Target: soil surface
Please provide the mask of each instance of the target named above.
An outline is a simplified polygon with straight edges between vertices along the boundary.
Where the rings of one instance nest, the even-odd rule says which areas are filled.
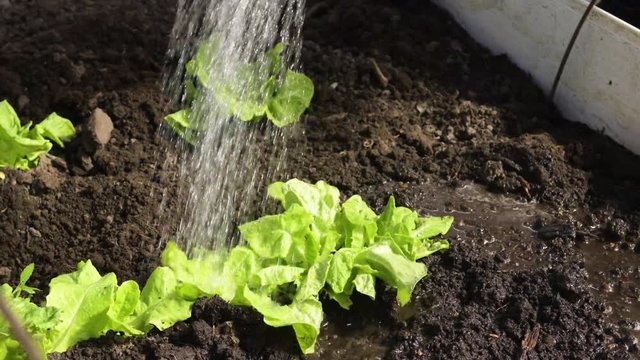
[[[640,306],[640,171],[637,158],[607,138],[559,116],[529,79],[503,56],[494,56],[477,44],[446,14],[425,0],[315,1],[309,1],[304,33],[303,68],[317,86],[313,104],[300,123],[300,134],[292,139],[288,162],[289,176],[331,182],[348,195],[359,193],[379,212],[390,194],[425,215],[451,213],[458,219],[450,236],[451,250],[427,258],[431,274],[418,284],[410,307],[398,309],[392,292],[380,286],[378,300],[356,299],[353,311],[346,312],[326,302],[327,322],[318,345],[317,359],[630,359],[639,358]],[[179,217],[175,215],[176,167],[166,160],[177,156],[169,140],[157,132],[163,116],[173,109],[158,85],[175,10],[175,0],[105,2],[54,0],[48,2],[0,0],[0,99],[9,99],[23,118],[39,120],[53,111],[70,118],[81,131],[78,140],[44,160],[38,169],[27,173],[7,171],[7,180],[0,185],[0,282],[16,282],[21,268],[32,262],[37,263],[32,285],[44,290],[51,277],[74,269],[78,261],[91,259],[101,272],[115,272],[120,280],[131,279],[143,282],[158,262],[161,240],[175,231]],[[284,359],[301,357],[291,330],[267,328],[256,313],[214,299],[196,304],[193,318],[162,333],[130,340],[112,336],[84,343],[55,359]],[[91,146],[92,131],[88,121],[97,107],[109,115],[115,128],[107,145]]]

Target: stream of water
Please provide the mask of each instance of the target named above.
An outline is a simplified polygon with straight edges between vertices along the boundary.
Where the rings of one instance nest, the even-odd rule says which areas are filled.
[[[239,241],[235,226],[261,210],[266,187],[282,169],[289,129],[279,129],[263,120],[259,123],[242,121],[228,116],[227,105],[209,90],[193,106],[193,116],[201,121],[201,134],[192,149],[185,149],[181,167],[183,207],[182,216],[176,238],[179,244],[188,251],[196,247],[212,248],[229,247]],[[268,64],[264,55],[278,42],[286,43],[283,59],[286,68],[295,68],[298,63],[301,44],[300,35],[303,20],[304,0],[180,0],[168,55],[172,60],[172,70],[168,72],[165,89],[176,98],[184,100],[185,65],[193,58],[198,48],[215,34],[219,45],[206,54],[208,81],[220,81],[233,87],[232,91],[247,96],[246,88],[253,84],[263,83],[269,75],[268,66],[263,66],[252,76],[239,81],[238,72],[248,63]]]

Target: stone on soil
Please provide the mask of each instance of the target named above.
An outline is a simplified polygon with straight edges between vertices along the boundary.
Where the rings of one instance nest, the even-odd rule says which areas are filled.
[[[97,145],[103,146],[107,144],[111,138],[111,135],[114,128],[113,123],[110,117],[100,108],[96,108],[93,113],[87,125],[87,130],[91,136],[92,140],[96,142]]]

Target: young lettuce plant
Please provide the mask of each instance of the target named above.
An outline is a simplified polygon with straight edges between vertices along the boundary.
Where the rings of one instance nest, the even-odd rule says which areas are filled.
[[[154,270],[142,290],[136,282],[126,281],[119,285],[113,273],[102,276],[89,261],[79,263],[77,271],[51,279],[45,305],[39,307],[31,302],[30,296],[35,290],[25,285],[33,270],[32,264],[25,269],[15,290],[5,283],[0,289],[44,353],[63,352],[83,340],[100,337],[111,330],[125,336],[145,335],[153,328],[163,330],[191,316],[191,308],[197,299],[218,296],[235,305],[252,307],[263,315],[265,323],[273,327],[292,326],[303,354],[313,353],[324,315],[321,300],[324,296],[335,301],[344,308],[349,310],[353,293],[358,292],[375,299],[377,278],[397,290],[397,299],[402,306],[410,301],[414,287],[427,273],[427,267],[417,260],[449,247],[449,242],[439,237],[447,233],[454,220],[450,217],[421,217],[413,210],[396,206],[392,196],[383,212],[378,216],[357,194],[341,204],[339,189],[322,182],[311,184],[295,179],[285,183],[277,182],[269,186],[269,195],[281,202],[283,213],[267,216],[239,226],[245,244],[229,250],[197,250],[191,259],[174,243],[170,242],[162,255],[162,266]],[[24,359],[25,355],[8,330],[8,325],[0,318],[0,358]]]
[[[54,308],[45,306],[41,307],[35,304],[31,300],[31,296],[35,293],[35,289],[27,286],[26,283],[31,276],[34,268],[34,264],[30,264],[21,272],[19,285],[14,289],[9,284],[3,284],[0,288],[0,293],[19,319],[22,320],[22,324],[32,337],[39,353],[44,353],[47,335],[51,328],[58,322],[59,316],[59,311]],[[0,316],[0,359],[26,359],[26,355],[17,340],[13,338],[8,321]]]
[[[303,354],[313,353],[323,318],[321,297],[326,296],[348,310],[352,304],[351,295],[356,291],[375,299],[375,283],[378,278],[397,291],[397,299],[402,306],[409,302],[415,285],[427,274],[427,267],[417,260],[449,247],[449,243],[439,237],[448,232],[454,220],[450,217],[421,218],[415,211],[395,205],[395,199],[391,197],[383,213],[378,216],[357,194],[341,204],[339,190],[321,181],[313,185],[296,179],[283,183],[273,183],[269,189],[269,195],[280,201],[284,210],[281,214],[269,215],[239,227],[246,245],[236,247],[228,254],[212,253],[207,257],[190,260],[173,244],[169,244],[163,256],[163,264],[174,270],[181,282],[201,296],[217,295],[235,305],[251,306],[263,315],[265,323],[273,327],[292,326]]]
[[[31,121],[22,127],[18,116],[12,106],[5,100],[0,103],[0,177],[4,168],[13,168],[21,170],[28,170],[37,166],[40,156],[50,151],[53,146],[52,142],[63,148],[65,143],[71,140],[76,134],[73,124],[67,119],[61,117],[54,112],[41,122],[33,127]]]
[[[31,296],[35,290],[25,285],[33,270],[33,264],[28,266],[22,273],[20,283],[14,290],[7,283],[0,286],[0,291],[32,337],[42,353],[47,354],[64,352],[81,341],[100,337],[110,331],[126,336],[144,335],[154,327],[163,330],[191,316],[191,308],[197,298],[187,291],[183,291],[173,271],[166,267],[159,267],[153,271],[142,291],[135,281],[126,281],[118,286],[116,274],[101,275],[90,261],[79,263],[77,271],[59,276],[51,280],[49,287],[50,291],[43,306],[39,306],[31,302]],[[9,325],[4,318],[0,318],[0,359],[26,359],[26,355],[9,331]],[[21,293],[27,293],[28,297],[23,297]]]
[[[202,91],[209,91],[228,113],[228,115],[244,121],[253,121],[266,118],[279,127],[294,123],[309,106],[314,93],[314,83],[304,74],[287,69],[283,72],[284,67],[283,54],[285,47],[284,43],[278,43],[264,57],[263,61],[240,65],[235,73],[236,77],[231,81],[217,78],[211,71],[209,59],[214,56],[218,47],[218,36],[212,36],[197,50],[195,57],[186,64],[186,73],[192,78],[185,82],[186,100],[190,107],[164,117],[166,121],[176,133],[187,141],[193,143],[197,132],[200,126],[196,113],[191,107],[196,99],[202,98]],[[262,77],[267,79],[261,82]],[[260,76],[266,72],[266,76]]]

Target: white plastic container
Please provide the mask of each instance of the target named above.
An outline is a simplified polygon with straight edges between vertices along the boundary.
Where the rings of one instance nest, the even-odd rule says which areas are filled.
[[[595,130],[602,131],[619,143],[635,153],[640,155],[640,30],[596,7],[584,25],[567,63],[554,102],[566,118],[586,124]],[[583,0],[434,0],[436,4],[449,11],[464,28],[479,42],[496,54],[507,54],[520,68],[529,73],[543,90],[548,93],[551,87],[562,56],[580,18],[589,3]]]

